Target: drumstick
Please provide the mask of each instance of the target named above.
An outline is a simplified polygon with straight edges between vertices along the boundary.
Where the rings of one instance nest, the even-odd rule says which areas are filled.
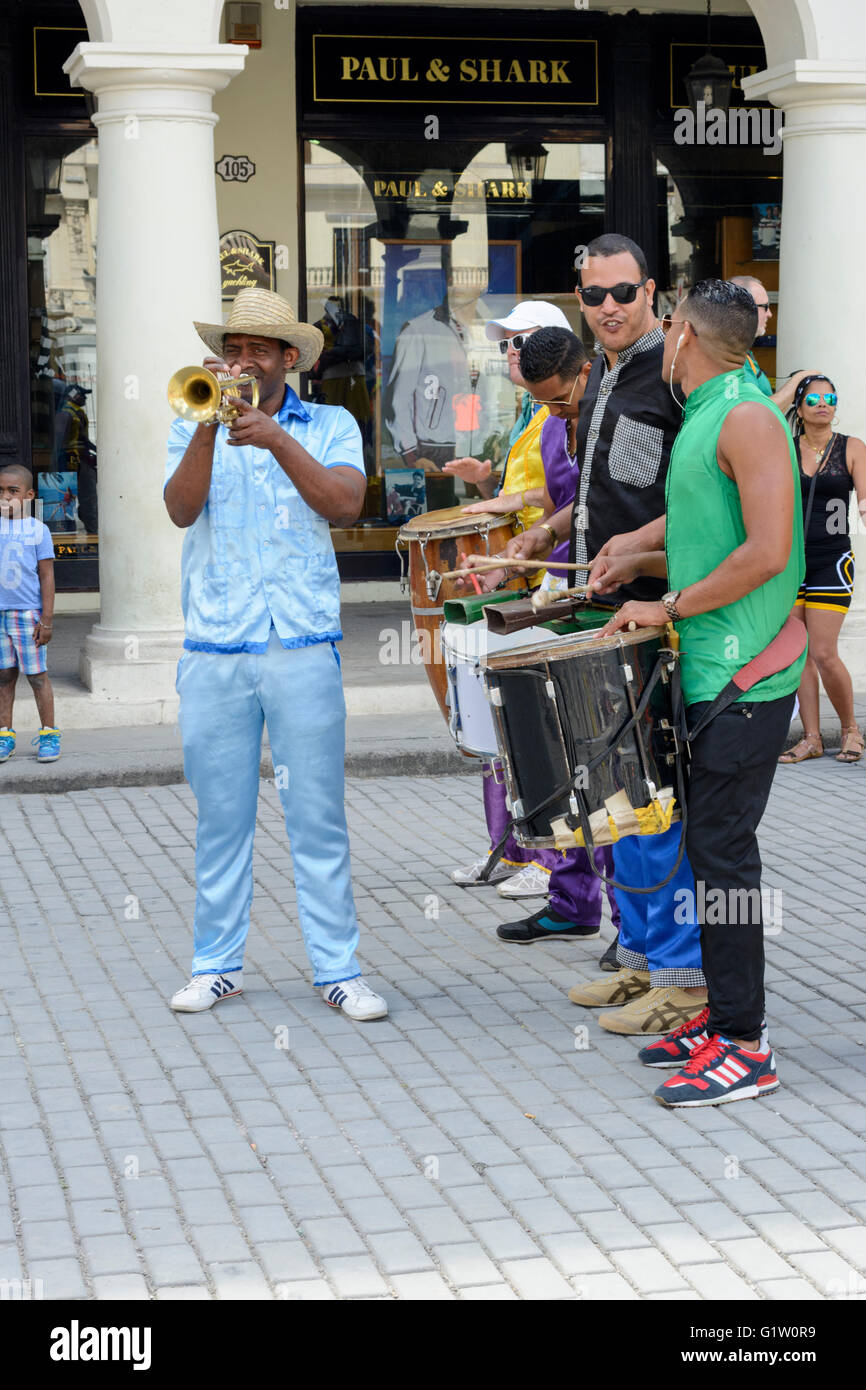
[[[584,564],[561,561],[557,561],[551,566],[549,562],[518,557],[496,556],[475,556],[476,563],[498,567],[527,567],[531,569],[543,569],[552,568],[588,572],[592,567],[593,562]]]
[[[576,564],[564,562],[555,562],[552,567],[541,561],[479,556],[476,560],[476,564],[471,568],[463,568],[444,572],[439,576],[443,580],[458,578],[492,569],[520,567],[534,571],[547,568],[588,571],[592,568],[590,564]]]

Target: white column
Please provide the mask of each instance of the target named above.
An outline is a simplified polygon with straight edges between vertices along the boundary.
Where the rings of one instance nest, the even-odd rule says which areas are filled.
[[[857,261],[866,219],[866,61],[795,60],[780,65],[743,82],[750,99],[765,97],[784,111],[783,152],[783,202],[780,262],[778,376],[801,367],[827,372],[840,392],[839,430],[866,439],[866,400],[862,387],[865,353],[866,280]],[[841,633],[840,653],[851,671],[856,690],[866,690],[866,527],[852,507],[852,534],[857,574],[854,601]]]
[[[80,673],[96,699],[140,706],[138,723],[170,718],[175,707],[174,676],[182,639],[180,604],[180,553],[182,534],[169,522],[162,500],[167,435],[172,417],[165,397],[168,378],[179,367],[202,359],[206,351],[192,328],[192,320],[221,321],[212,98],[243,68],[247,49],[217,44],[160,46],[86,42],[78,46],[65,66],[72,82],[98,94],[99,178],[97,271],[98,463],[101,614],[82,651]]]

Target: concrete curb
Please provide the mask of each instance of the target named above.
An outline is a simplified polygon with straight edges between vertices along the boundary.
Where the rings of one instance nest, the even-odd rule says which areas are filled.
[[[178,729],[165,727],[145,729],[74,731],[75,744],[56,764],[40,765],[22,745],[9,762],[0,767],[0,795],[58,794],[109,786],[141,787],[177,784],[185,781]],[[432,777],[478,773],[481,760],[462,756],[453,745],[438,714],[403,712],[401,717],[380,714],[350,717],[347,722],[346,775],[354,778],[393,777]],[[833,757],[840,743],[838,725],[829,725],[822,731],[827,757]],[[261,778],[272,779],[275,771],[267,748],[260,764]],[[803,734],[799,721],[792,725],[785,747],[792,747]],[[111,749],[110,740],[120,745]]]

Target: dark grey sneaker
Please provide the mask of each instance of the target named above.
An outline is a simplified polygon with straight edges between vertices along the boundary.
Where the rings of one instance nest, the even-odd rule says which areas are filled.
[[[615,972],[621,968],[617,958],[617,949],[619,937],[618,933],[598,962],[602,971]]]

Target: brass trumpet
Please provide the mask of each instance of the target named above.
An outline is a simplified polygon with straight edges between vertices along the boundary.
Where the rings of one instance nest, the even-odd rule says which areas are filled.
[[[259,392],[257,379],[251,375],[214,374],[206,368],[192,365],[178,370],[170,379],[167,390],[168,402],[174,414],[192,422],[210,424],[217,423],[230,424],[240,412],[232,402],[243,395],[243,388],[250,387],[250,404],[254,407],[258,405]]]

